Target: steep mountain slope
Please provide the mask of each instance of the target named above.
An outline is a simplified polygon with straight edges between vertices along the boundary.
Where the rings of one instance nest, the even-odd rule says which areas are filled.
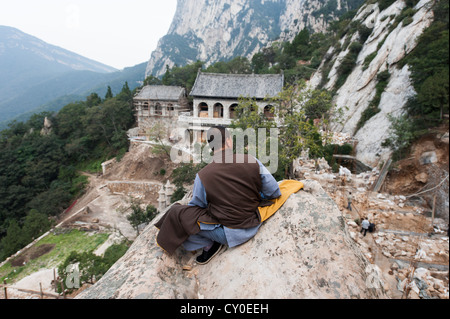
[[[30,76],[38,75],[37,72],[44,72],[48,74],[73,70],[85,70],[102,73],[106,73],[116,71],[116,69],[98,62],[91,60],[69,51],[47,43],[35,37],[22,32],[20,30],[6,26],[0,26],[0,54],[1,58],[0,63],[3,72],[0,76],[0,80],[4,81],[6,77],[10,80],[11,74],[16,78],[20,78],[23,73]]]
[[[278,38],[290,40],[301,30],[306,27],[313,31],[324,31],[330,21],[346,11],[357,9],[364,0],[267,0],[263,1],[243,0],[178,0],[178,6],[171,26],[167,35],[161,39],[156,50],[152,54],[146,70],[146,76],[152,75],[159,76],[164,74],[167,64],[170,68],[176,64],[180,66],[200,60],[206,62],[207,65],[222,60],[227,60],[237,56],[251,57],[255,53],[272,41]]]
[[[414,6],[411,1],[391,1],[391,5],[384,7],[379,6],[382,1],[372,3],[368,2],[360,8],[353,20],[352,24],[359,27],[350,28],[336,46],[330,48],[325,59],[319,69],[311,79],[312,86],[322,86],[328,89],[337,91],[335,98],[336,107],[342,111],[335,119],[333,130],[348,133],[359,141],[356,150],[358,159],[374,167],[381,160],[386,160],[391,154],[390,150],[382,146],[383,142],[388,136],[390,126],[389,115],[396,117],[404,113],[404,107],[410,97],[414,95],[415,91],[411,81],[411,73],[407,64],[399,68],[399,62],[416,47],[418,38],[422,33],[433,21],[433,0],[421,0]]]
[[[50,76],[76,70],[81,71],[89,71],[101,73],[106,73],[116,71],[116,69],[83,57],[74,53],[52,45],[12,27],[0,26],[0,97],[12,89],[19,89],[28,83],[37,83]]]
[[[63,49],[49,44],[37,38],[10,27],[0,26],[0,126],[5,126],[6,123],[15,118],[26,119],[22,114],[32,111],[41,106],[50,104],[54,106],[49,110],[55,110],[72,101],[85,99],[86,95],[92,92],[105,93],[107,85],[121,86],[115,89],[116,94],[120,90],[124,82],[128,80],[131,90],[138,85],[137,81],[143,81],[144,65],[119,71],[113,68]],[[40,109],[49,109],[45,107]]]
[[[103,74],[87,71],[75,71],[62,74],[51,78],[47,81],[34,85],[17,97],[7,103],[13,107],[16,105],[24,105],[35,106],[28,110],[0,123],[0,129],[6,126],[10,120],[25,121],[33,114],[45,111],[58,111],[64,106],[75,101],[84,101],[89,94],[93,93],[97,93],[100,97],[104,97],[108,86],[110,86],[114,95],[120,92],[125,82],[127,82],[131,91],[141,85],[144,78],[144,74],[147,63],[145,62],[135,66],[111,73]],[[41,104],[36,104],[36,98],[45,92],[47,87],[53,88],[50,92],[45,93],[45,98]]]

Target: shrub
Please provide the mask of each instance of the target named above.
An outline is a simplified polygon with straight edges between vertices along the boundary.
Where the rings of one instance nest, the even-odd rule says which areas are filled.
[[[381,111],[379,105],[381,100],[381,96],[385,89],[388,83],[389,77],[390,79],[390,74],[388,70],[384,70],[386,71],[380,72],[377,76],[377,80],[378,82],[376,86],[376,93],[374,97],[369,104],[368,108],[363,112],[357,124],[356,131],[363,127],[366,122],[371,118]]]
[[[363,68],[364,70],[368,68],[373,59],[376,57],[378,52],[376,51],[368,55],[365,59],[363,64]]]
[[[80,287],[84,282],[93,283],[101,278],[117,260],[123,256],[129,248],[127,243],[123,242],[123,243],[110,246],[105,252],[103,257],[95,255],[92,251],[80,253],[75,251],[72,251],[62,264],[59,265],[58,270],[59,277],[61,278],[64,285],[64,288],[70,291],[77,287],[68,287],[67,283],[71,281],[66,279],[73,274],[69,272],[71,265],[78,265],[80,283]],[[61,288],[58,284],[58,292],[61,292]]]
[[[348,53],[343,59],[337,70],[339,77],[336,83],[335,88],[336,90],[340,88],[345,82],[347,78],[355,66],[357,59],[358,55],[362,48],[362,44],[358,42],[352,42],[349,46],[349,51]]]
[[[174,203],[182,199],[183,199],[184,195],[186,194],[186,190],[182,186],[178,186],[172,195],[171,199],[171,203]]]
[[[380,11],[382,11],[392,5],[396,0],[379,0],[378,2]]]

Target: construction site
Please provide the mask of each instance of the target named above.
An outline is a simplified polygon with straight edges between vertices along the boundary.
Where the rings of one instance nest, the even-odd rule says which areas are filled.
[[[391,299],[449,299],[448,178],[448,129],[426,137],[415,144],[410,157],[394,164],[390,160],[379,167],[371,168],[360,163],[355,158],[335,156],[340,171],[335,173],[325,159],[313,160],[305,156],[298,159],[294,164],[296,179],[306,182],[316,180],[337,205],[351,237],[383,279],[384,289]],[[110,245],[125,239],[133,241],[138,235],[126,219],[131,198],[139,199],[143,205],[161,205],[161,191],[173,182],[171,175],[177,164],[171,162],[165,154],[155,154],[152,143],[133,140],[129,151],[119,162],[115,160],[103,163],[103,172],[97,175],[89,174],[89,185],[84,195],[79,199],[61,216],[57,225],[51,232],[60,232],[66,229],[77,229],[91,234],[108,233],[108,239],[96,250],[99,255]],[[0,298],[37,298],[56,298],[53,285],[56,265],[46,267],[0,289]],[[8,260],[25,264],[32,259],[46,254],[54,248],[50,244],[39,250],[34,248],[37,240]],[[367,219],[373,226],[367,233],[361,232],[363,219]],[[185,185],[188,191],[194,185]]]
[[[301,179],[312,179],[320,182],[325,191],[334,199],[347,223],[351,237],[358,245],[370,262],[379,267],[386,281],[385,288],[393,299],[449,299],[449,207],[448,196],[449,178],[448,129],[425,136],[414,144],[410,157],[394,164],[390,159],[378,167],[368,170],[362,166],[355,158],[335,156],[338,163],[346,162],[345,166],[340,166],[339,173],[330,173],[331,169],[325,160],[316,161],[305,159],[298,159],[297,176]],[[374,228],[365,234],[362,232],[361,221],[366,218]]]

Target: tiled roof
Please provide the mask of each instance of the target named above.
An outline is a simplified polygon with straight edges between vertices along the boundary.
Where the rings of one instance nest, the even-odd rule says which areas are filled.
[[[246,97],[262,99],[269,96],[272,97],[281,92],[284,84],[284,74],[227,74],[207,73],[199,72],[195,83],[190,94],[191,96],[198,97],[207,97],[230,98],[236,99],[241,96]]]
[[[183,87],[173,86],[151,85],[147,85],[133,98],[139,100],[162,100],[177,101],[185,95],[185,90]]]

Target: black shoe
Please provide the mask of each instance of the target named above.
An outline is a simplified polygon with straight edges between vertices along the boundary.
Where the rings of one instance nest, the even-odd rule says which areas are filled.
[[[203,251],[203,253],[196,258],[197,263],[201,265],[207,264],[212,258],[218,254],[223,246],[223,245],[217,242],[214,242],[213,246],[207,251]]]

